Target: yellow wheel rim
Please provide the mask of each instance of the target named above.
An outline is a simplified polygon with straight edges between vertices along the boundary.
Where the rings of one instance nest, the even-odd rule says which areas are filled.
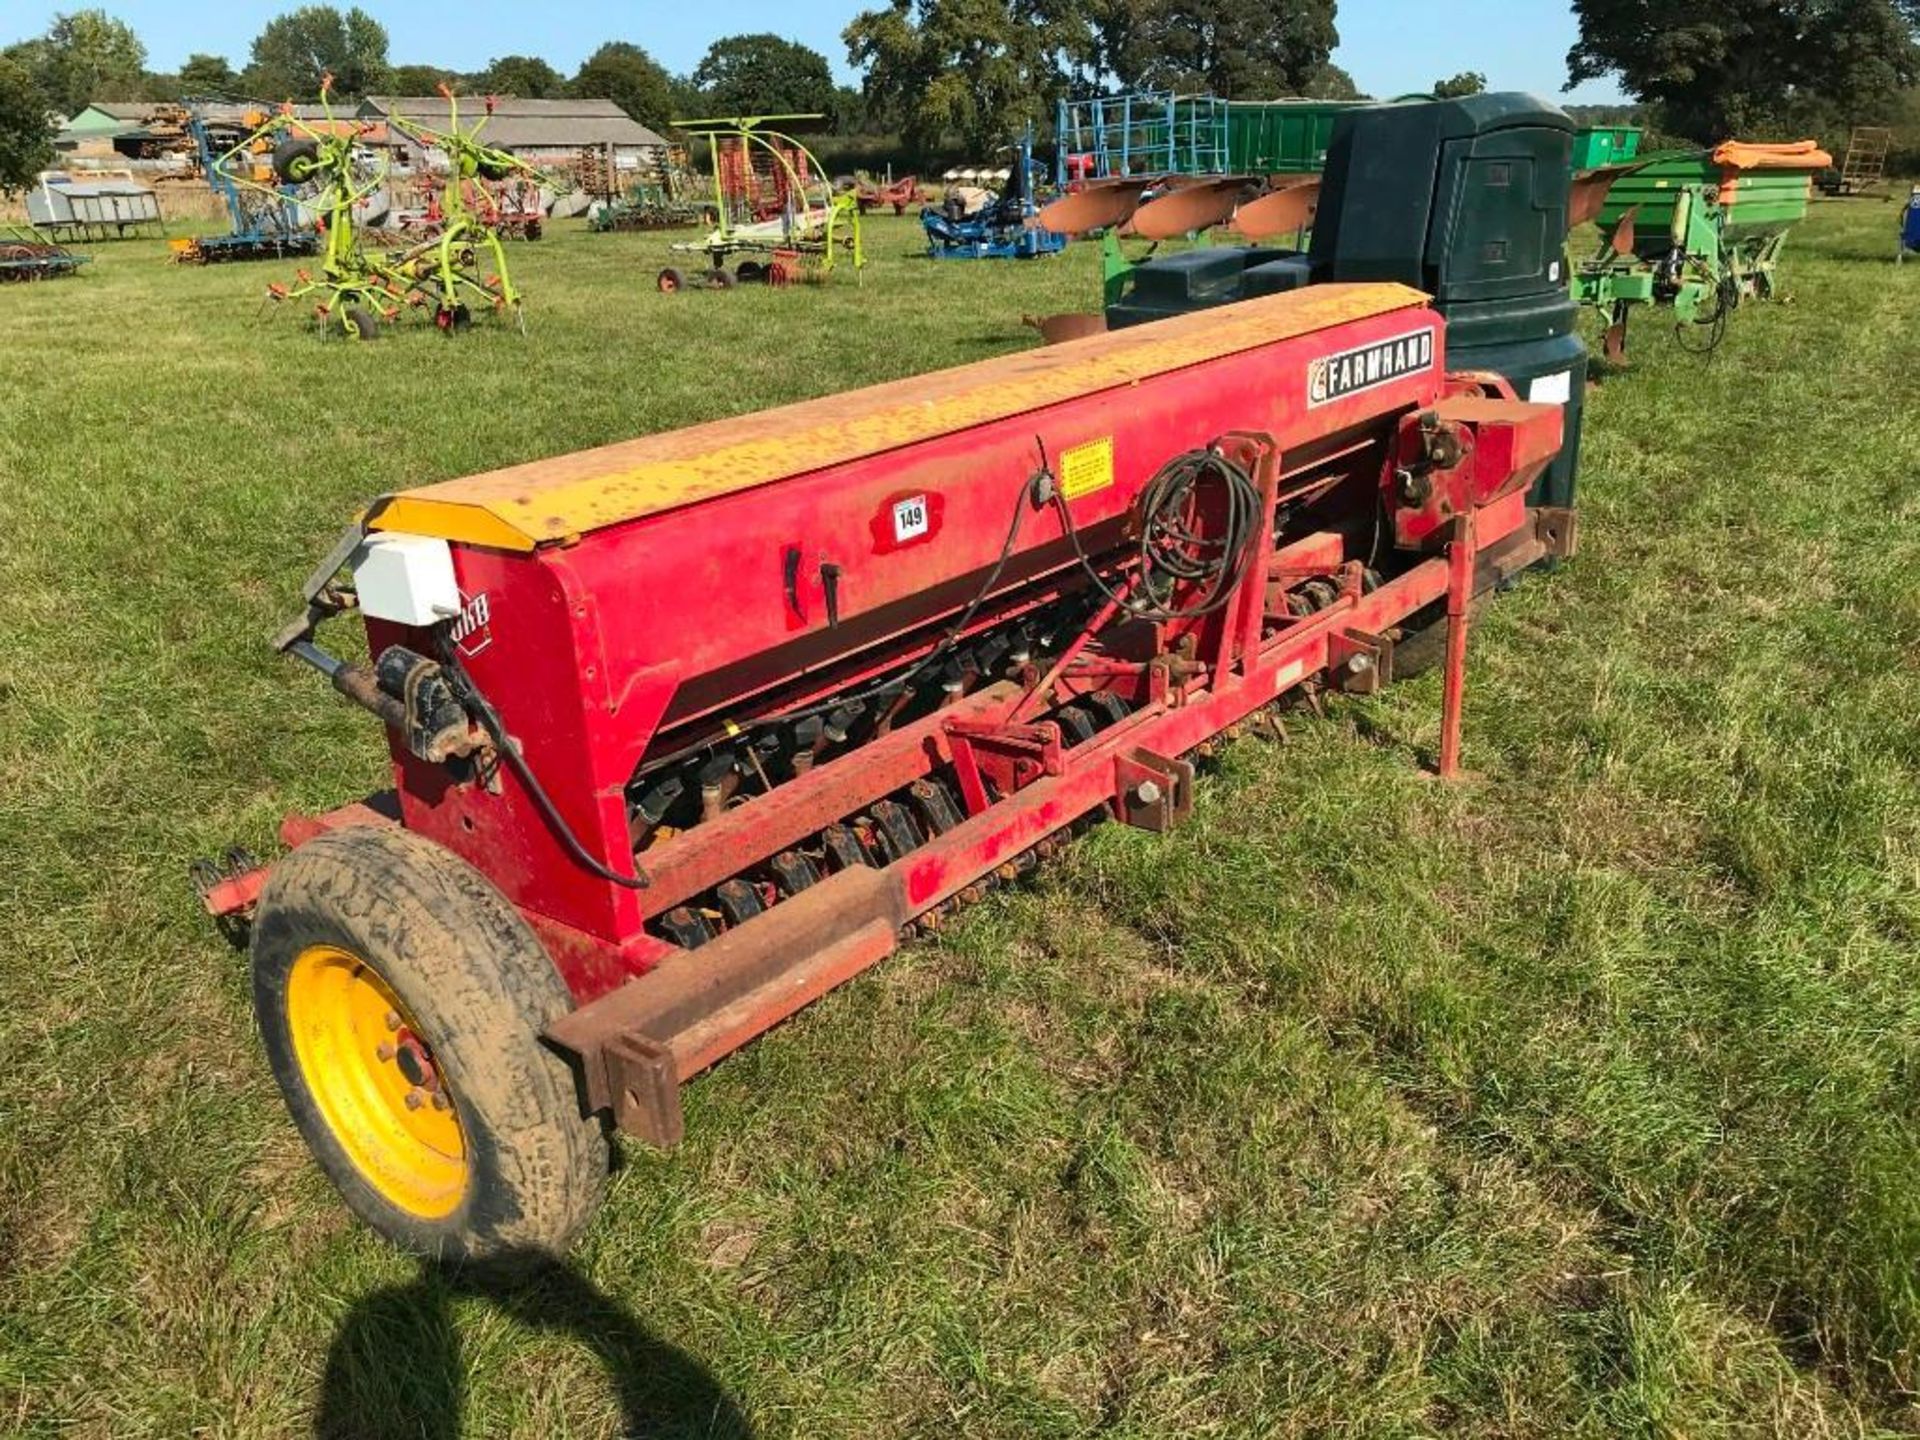
[[[372,966],[344,948],[317,944],[300,952],[289,974],[286,994],[287,1016],[295,1054],[305,1085],[333,1134],[363,1177],[391,1204],[422,1219],[442,1218],[456,1209],[466,1188],[469,1169],[457,1105],[428,1045],[395,993]]]

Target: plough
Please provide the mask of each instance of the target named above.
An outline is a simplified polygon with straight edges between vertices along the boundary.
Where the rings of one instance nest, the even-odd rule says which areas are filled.
[[[1722,342],[1731,314],[1744,302],[1776,298],[1778,262],[1791,226],[1805,217],[1815,176],[1833,161],[1811,141],[1787,145],[1756,145],[1729,141],[1710,151],[1666,153],[1618,168],[1587,218],[1598,219],[1604,236],[1597,254],[1573,270],[1574,299],[1601,312],[1607,321],[1603,349],[1611,363],[1626,363],[1628,321],[1637,306],[1654,305],[1672,310],[1676,341],[1685,348],[1709,355]]]
[[[854,192],[856,203],[863,214],[883,206],[891,207],[895,216],[903,216],[910,205],[922,203],[926,197],[919,184],[917,175],[909,174],[896,180],[880,181],[869,179],[856,179]]]
[[[250,935],[254,996],[267,1056],[305,1139],[354,1211],[399,1245],[445,1256],[568,1243],[593,1212],[607,1173],[606,1125],[660,1146],[681,1138],[683,1083],[997,885],[1017,881],[1078,829],[1102,819],[1159,832],[1175,828],[1193,804],[1196,759],[1274,706],[1388,683],[1403,639],[1445,627],[1438,773],[1459,768],[1471,599],[1575,541],[1572,512],[1530,502],[1529,490],[1562,445],[1561,407],[1523,402],[1496,376],[1448,373],[1446,326],[1421,293],[1395,284],[1327,285],[377,499],[316,568],[277,647],[382,721],[393,787],[331,813],[287,818],[282,859],[203,866],[199,879],[208,912]],[[322,627],[349,615],[363,624],[370,663],[325,648]]]
[[[30,225],[9,223],[0,226],[0,282],[20,282],[61,277],[75,273],[91,257],[76,253],[47,237]]]

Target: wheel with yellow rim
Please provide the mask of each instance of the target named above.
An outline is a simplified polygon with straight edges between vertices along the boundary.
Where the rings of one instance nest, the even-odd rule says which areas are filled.
[[[596,1208],[606,1179],[608,1144],[598,1122],[583,1115],[571,1071],[538,1038],[545,1026],[571,1007],[570,994],[522,917],[480,874],[448,851],[398,827],[347,828],[310,840],[273,868],[256,916],[252,944],[254,1000],[268,1059],[303,1137],[350,1207],[385,1237],[416,1253],[465,1258],[522,1248],[564,1249]]]

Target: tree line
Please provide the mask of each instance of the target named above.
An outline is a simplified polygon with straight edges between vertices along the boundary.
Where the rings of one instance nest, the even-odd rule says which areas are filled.
[[[989,155],[1026,124],[1044,128],[1062,94],[1149,88],[1205,92],[1231,99],[1358,97],[1353,79],[1330,61],[1337,39],[1335,0],[892,0],[856,16],[840,37],[863,84],[841,87],[822,53],[771,33],[717,39],[690,73],[674,76],[638,43],[609,40],[568,77],[540,56],[506,53],[475,73],[390,60],[387,30],[362,8],[308,4],[268,21],[241,64],[224,55],[194,53],[174,72],[155,72],[134,29],[99,8],[58,15],[45,33],[0,49],[0,187],[24,185],[50,159],[51,114],[72,115],[92,101],[169,101],[191,96],[312,98],[327,72],[344,100],[377,93],[428,94],[444,83],[463,91],[533,98],[606,98],[656,130],[693,115],[818,113],[842,133],[897,136],[909,153],[927,157],[949,146]],[[1572,0],[1580,37],[1567,58],[1567,84],[1613,76],[1662,133],[1703,141],[1816,133],[1822,127],[1920,116],[1920,0],[1697,0],[1679,9],[1650,0]],[[1468,94],[1485,86],[1485,75],[1470,71],[1434,82],[1436,94]]]
[[[371,94],[434,94],[443,83],[465,92],[533,98],[610,98],[643,123],[659,127],[712,106],[722,113],[758,109],[839,115],[858,100],[858,92],[836,84],[823,54],[772,34],[735,35],[716,41],[690,74],[674,77],[639,45],[615,40],[600,46],[570,77],[539,56],[503,54],[478,71],[464,72],[436,65],[391,62],[387,29],[364,9],[317,4],[299,7],[266,23],[239,67],[225,54],[191,53],[176,72],[148,69],[146,48],[132,27],[99,8],[58,15],[44,34],[0,49],[0,60],[24,72],[49,110],[69,117],[91,102],[169,102],[191,97],[310,100],[317,95],[323,75],[332,74],[335,94],[350,101]]]

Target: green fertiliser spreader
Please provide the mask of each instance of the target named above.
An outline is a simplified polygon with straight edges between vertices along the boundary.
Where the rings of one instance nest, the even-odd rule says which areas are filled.
[[[1645,159],[1612,180],[1597,217],[1603,238],[1598,254],[1574,269],[1574,299],[1603,311],[1609,321],[1603,350],[1611,362],[1624,363],[1628,319],[1636,305],[1657,304],[1673,309],[1679,343],[1706,354],[1719,345],[1730,313],[1743,301],[1777,296],[1776,268],[1789,229],[1806,215],[1814,177],[1833,162],[1812,140],[1775,146],[1728,141],[1711,150],[1666,152]]]

